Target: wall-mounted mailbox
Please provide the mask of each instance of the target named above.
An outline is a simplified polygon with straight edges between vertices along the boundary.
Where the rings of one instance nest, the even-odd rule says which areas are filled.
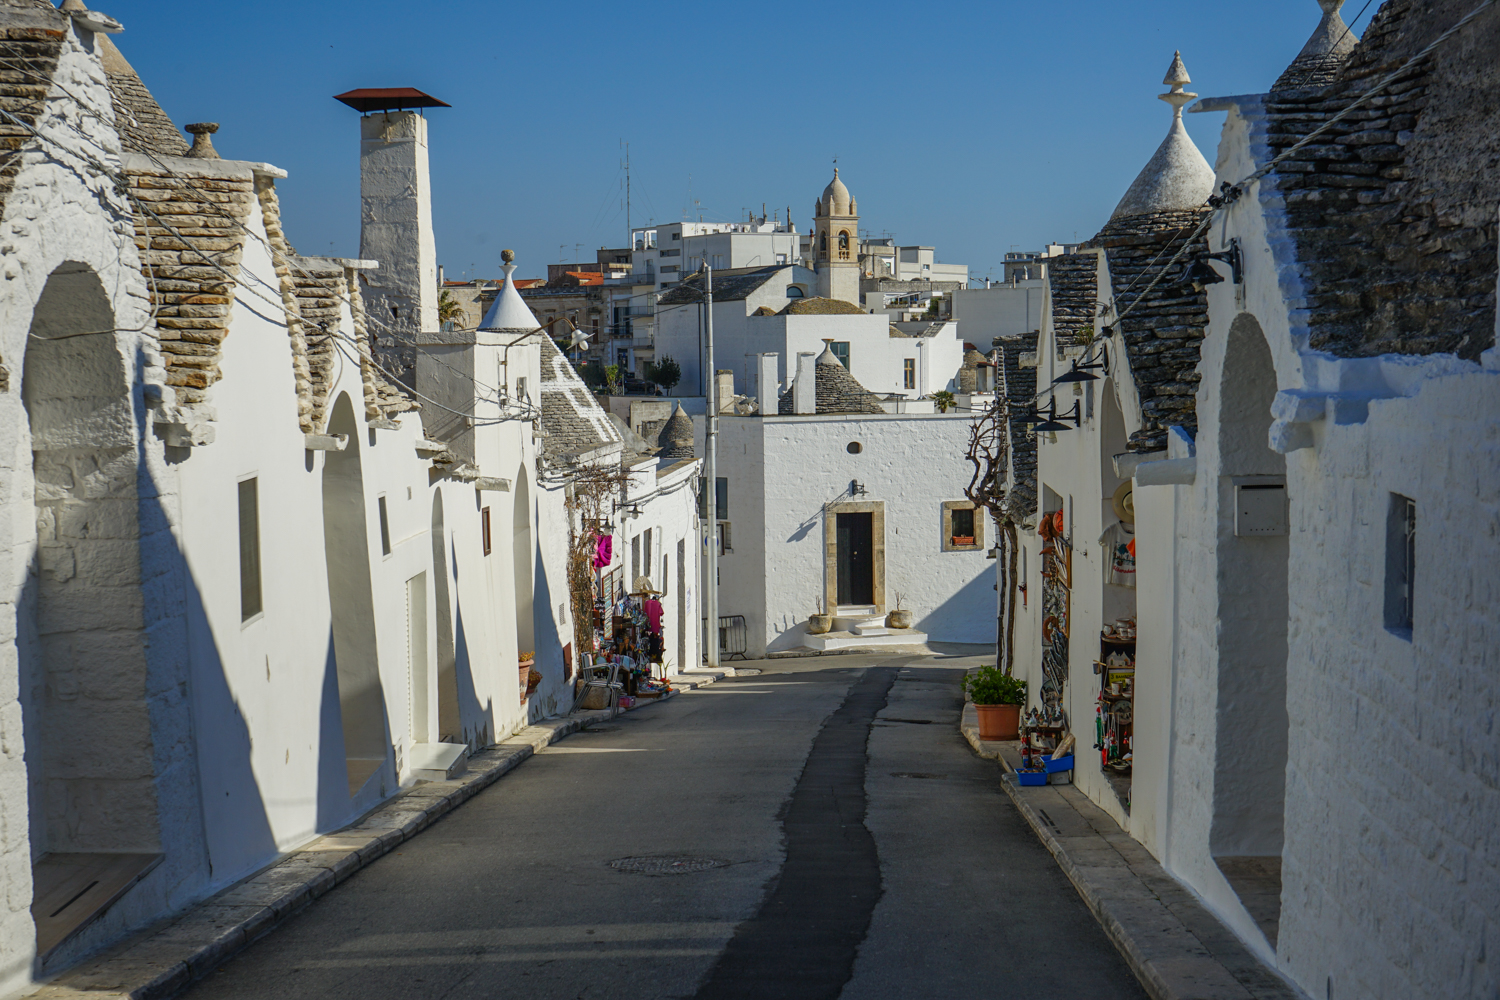
[[[1235,513],[1235,535],[1242,537],[1286,536],[1289,532],[1288,504],[1285,481],[1260,478],[1236,481],[1234,485]]]

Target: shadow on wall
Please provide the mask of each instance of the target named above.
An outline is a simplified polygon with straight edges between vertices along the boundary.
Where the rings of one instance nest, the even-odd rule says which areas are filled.
[[[563,640],[551,611],[552,595],[539,540],[534,550],[534,595],[533,614],[536,625],[536,668],[543,676],[542,684],[531,698],[527,708],[528,720],[532,722],[572,710],[572,684],[564,677]]]
[[[493,704],[480,704],[475,686],[461,600],[456,605],[455,679],[464,740],[472,752],[490,745],[494,742]]]
[[[916,627],[935,640],[959,643],[993,644],[996,638],[994,575],[992,563],[986,562],[987,569],[927,615],[916,622]]]

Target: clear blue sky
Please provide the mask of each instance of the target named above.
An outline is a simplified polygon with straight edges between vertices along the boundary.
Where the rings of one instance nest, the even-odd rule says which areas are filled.
[[[497,274],[501,249],[515,248],[521,275],[544,275],[546,264],[626,241],[621,142],[631,143],[632,221],[738,220],[747,208],[786,211],[804,232],[835,157],[860,207],[862,229],[937,248],[939,259],[998,274],[1005,251],[1091,236],[1166,134],[1171,110],[1154,96],[1177,48],[1202,96],[1263,92],[1295,56],[1319,20],[1316,0],[1223,0],[1165,5],[1131,0],[857,3],[758,2],[745,4],[396,2],[100,0],[93,5],[125,23],[115,40],[176,123],[219,121],[215,145],[225,157],[271,162],[291,172],[280,188],[288,234],[301,253],[355,256],[359,245],[358,115],[330,96],[357,87],[415,86],[454,105],[428,112],[438,254],[450,277]],[[1213,163],[1223,114],[1187,115],[1193,138]],[[1380,3],[1375,0],[1353,26],[1360,33]],[[1365,2],[1349,0],[1344,16],[1353,18]]]

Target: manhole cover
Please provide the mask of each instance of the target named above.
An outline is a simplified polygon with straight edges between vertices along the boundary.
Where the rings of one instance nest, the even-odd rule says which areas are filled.
[[[726,861],[709,858],[674,856],[663,856],[659,857],[628,857],[611,861],[609,866],[621,872],[651,875],[670,875],[694,873],[728,865]]]
[[[942,779],[947,777],[947,774],[918,772],[892,772],[892,777],[918,779]]]

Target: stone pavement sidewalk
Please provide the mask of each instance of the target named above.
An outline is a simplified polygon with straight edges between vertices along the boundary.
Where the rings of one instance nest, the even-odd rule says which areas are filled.
[[[1154,1000],[1301,1000],[1302,995],[1267,967],[1184,886],[1164,870],[1145,847],[1125,833],[1111,817],[1070,784],[1021,787],[1013,774],[1020,762],[1019,743],[981,742],[973,704],[964,707],[960,730],[979,755],[998,760],[1007,773],[1003,777],[1004,790],[1051,853]]]
[[[564,718],[542,721],[468,758],[466,773],[452,780],[424,782],[391,799],[354,824],[314,840],[303,848],[179,915],[73,967],[27,997],[54,1000],[162,1000],[177,993],[210,972],[357,871],[419,833],[543,749],[589,725],[615,718],[622,710],[578,711]],[[674,689],[693,689],[731,675],[732,669],[686,671],[673,678]],[[671,698],[637,702],[634,710]]]

